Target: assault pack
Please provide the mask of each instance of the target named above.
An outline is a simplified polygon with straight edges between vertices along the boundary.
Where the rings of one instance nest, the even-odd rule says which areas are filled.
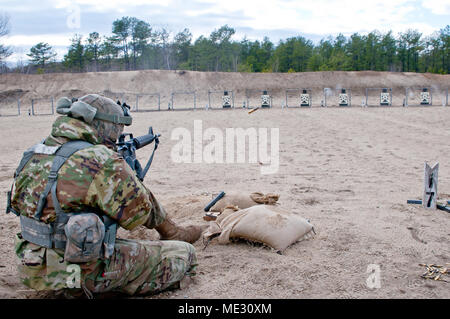
[[[76,263],[87,262],[101,258],[106,260],[113,254],[117,228],[117,222],[103,214],[100,216],[94,212],[86,211],[66,212],[62,210],[56,194],[57,180],[59,170],[71,155],[80,150],[93,146],[93,144],[79,140],[68,142],[60,146],[48,146],[42,143],[37,144],[25,151],[21,161],[15,172],[13,185],[8,193],[6,214],[11,212],[20,217],[21,229],[21,234],[24,239],[37,245],[48,248],[65,250],[64,257],[66,261]],[[11,205],[12,190],[17,177],[30,160],[34,154],[55,155],[45,188],[39,197],[38,204],[35,214],[31,218],[21,214],[13,209]],[[55,221],[51,223],[45,223],[40,220],[47,201],[47,197],[51,193],[56,215]]]

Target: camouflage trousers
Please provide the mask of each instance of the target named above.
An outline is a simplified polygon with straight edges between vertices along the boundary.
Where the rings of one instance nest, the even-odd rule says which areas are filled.
[[[15,248],[18,259],[18,269],[23,283],[30,288],[37,290],[52,290],[69,289],[75,291],[80,287],[92,293],[118,292],[133,295],[157,293],[175,286],[186,276],[194,276],[197,265],[197,259],[194,247],[189,243],[178,241],[138,241],[117,239],[114,253],[109,260],[98,260],[93,262],[81,264],[71,264],[64,261],[64,252],[53,249],[48,249],[35,245],[24,240],[17,234]]]

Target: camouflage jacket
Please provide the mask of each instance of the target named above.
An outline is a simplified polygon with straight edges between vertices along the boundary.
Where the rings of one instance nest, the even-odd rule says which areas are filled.
[[[63,211],[93,210],[100,214],[105,214],[116,220],[121,227],[130,230],[140,225],[144,225],[149,228],[154,228],[164,221],[166,213],[154,196],[141,182],[125,161],[115,150],[115,145],[107,145],[92,127],[79,120],[65,116],[55,119],[51,134],[44,142],[47,146],[59,146],[71,140],[83,140],[94,145],[74,153],[64,164],[58,173],[57,188],[57,197]],[[130,265],[137,262],[133,259],[148,251],[142,248],[140,255],[133,249],[128,261],[122,251],[107,260],[100,259],[90,262],[73,265],[64,260],[64,250],[50,249],[33,244],[23,239],[20,233],[15,238],[15,252],[18,259],[18,271],[22,281],[26,286],[38,290],[56,290],[70,287],[69,283],[73,275],[71,267],[79,267],[81,271],[81,282],[88,282],[92,292],[110,281],[107,277],[103,278],[104,269],[114,268],[116,264],[127,265],[126,269],[133,269]],[[35,214],[39,198],[47,182],[54,155],[35,154],[16,178],[12,198],[12,206],[15,211],[30,217]],[[56,216],[51,194],[47,198],[47,203],[40,220],[47,223],[54,221]],[[124,246],[123,241],[116,240],[116,250]],[[151,260],[157,259],[157,254],[146,259]],[[131,242],[129,247],[139,247]]]
[[[61,168],[58,175],[57,190],[57,196],[63,211],[75,211],[85,208],[101,212],[118,221],[120,226],[129,230],[144,224],[150,228],[157,226],[164,217],[158,206],[154,208],[153,197],[124,160],[115,150],[113,145],[106,146],[93,128],[82,121],[65,116],[61,116],[54,122],[51,134],[43,143],[48,146],[57,146],[71,140],[83,140],[95,145],[94,146],[78,151],[69,158]],[[45,187],[54,156],[52,155],[35,154],[17,177],[15,182],[12,200],[12,208],[21,214],[32,217],[36,211],[39,198]],[[40,221],[48,223],[55,220],[55,213],[50,193]]]

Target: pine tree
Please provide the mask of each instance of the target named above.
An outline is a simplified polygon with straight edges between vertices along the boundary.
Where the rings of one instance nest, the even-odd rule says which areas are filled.
[[[40,66],[44,71],[45,69],[45,64],[49,61],[56,57],[57,54],[53,51],[52,47],[47,43],[40,42],[31,48],[29,54],[26,55],[30,57],[30,62],[35,65]]]
[[[75,70],[79,72],[83,72],[84,70],[86,58],[85,53],[85,49],[82,43],[82,35],[76,35],[71,40],[72,44],[69,48],[68,52],[64,57],[63,64],[71,70]]]

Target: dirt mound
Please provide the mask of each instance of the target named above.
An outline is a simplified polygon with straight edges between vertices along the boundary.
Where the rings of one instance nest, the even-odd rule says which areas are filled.
[[[117,93],[128,93],[124,99],[133,102],[136,98],[134,94],[139,93],[160,93],[161,108],[165,109],[172,97],[172,92],[196,92],[196,108],[204,107],[208,102],[208,91],[219,91],[228,90],[234,92],[236,106],[242,106],[247,99],[247,90],[251,90],[251,94],[257,99],[263,90],[268,90],[273,97],[274,107],[280,107],[286,99],[286,89],[293,88],[310,88],[313,94],[314,106],[320,105],[320,101],[323,97],[323,88],[329,88],[336,91],[342,88],[350,89],[355,97],[355,101],[360,102],[359,98],[365,95],[365,88],[392,88],[394,95],[404,95],[407,87],[417,88],[430,87],[438,93],[445,92],[450,85],[450,75],[380,72],[369,71],[351,72],[334,71],[330,72],[276,73],[234,73],[212,72],[148,70],[144,71],[108,72],[73,74],[68,73],[36,75],[6,74],[0,76],[0,90],[3,94],[19,90],[23,92],[22,99],[59,97],[64,96],[76,97],[89,93],[105,93],[112,98],[121,97]],[[181,97],[182,104],[192,104],[192,96]]]

